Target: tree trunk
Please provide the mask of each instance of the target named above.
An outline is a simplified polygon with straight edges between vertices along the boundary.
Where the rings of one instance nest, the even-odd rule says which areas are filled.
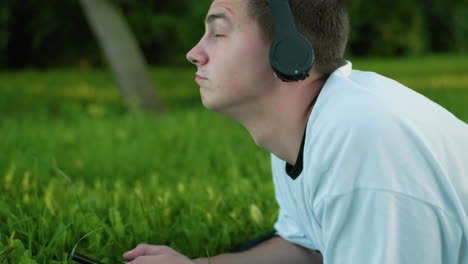
[[[130,107],[139,107],[145,110],[153,112],[162,112],[162,105],[151,79],[146,66],[146,62],[137,44],[135,39],[118,7],[114,6],[109,0],[80,0],[80,3],[89,23],[97,38],[105,54],[120,88],[121,92],[126,104]]]

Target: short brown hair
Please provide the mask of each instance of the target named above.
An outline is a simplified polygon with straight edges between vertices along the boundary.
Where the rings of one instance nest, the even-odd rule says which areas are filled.
[[[296,28],[302,34],[309,40],[314,48],[315,55],[314,66],[318,72],[326,76],[330,74],[336,69],[344,64],[343,58],[348,38],[349,28],[349,21],[344,0],[289,0],[290,9],[294,17]],[[248,15],[258,23],[262,32],[263,39],[268,42],[273,40],[274,34],[271,11],[268,7],[268,0],[248,0]]]

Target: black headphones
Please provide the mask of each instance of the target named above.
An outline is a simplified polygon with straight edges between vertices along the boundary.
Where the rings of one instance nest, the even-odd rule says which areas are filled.
[[[313,47],[307,39],[297,31],[289,5],[288,0],[268,0],[268,4],[272,11],[275,37],[270,48],[269,57],[271,66],[278,78],[287,82],[303,80],[309,76],[309,72],[312,67],[314,56]]]

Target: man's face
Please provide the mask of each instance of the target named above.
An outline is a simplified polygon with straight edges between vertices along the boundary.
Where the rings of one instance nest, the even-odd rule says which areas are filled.
[[[256,103],[261,97],[267,93],[273,82],[274,76],[268,60],[269,44],[262,40],[258,24],[247,15],[247,6],[248,0],[214,0],[209,10],[205,23],[206,31],[199,43],[188,52],[187,59],[197,66],[196,81],[200,86],[201,99],[206,108],[227,114],[234,114]]]

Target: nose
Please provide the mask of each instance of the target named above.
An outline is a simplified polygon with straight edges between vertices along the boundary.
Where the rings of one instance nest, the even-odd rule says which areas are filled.
[[[187,54],[186,57],[188,61],[197,66],[206,64],[208,61],[208,56],[204,50],[201,46],[199,42],[198,44],[191,49]]]

